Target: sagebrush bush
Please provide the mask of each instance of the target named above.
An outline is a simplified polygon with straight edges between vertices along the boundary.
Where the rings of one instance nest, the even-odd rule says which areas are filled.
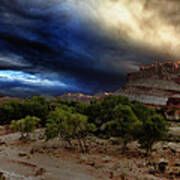
[[[10,127],[12,130],[20,132],[22,137],[29,137],[29,134],[34,132],[37,126],[37,125],[40,121],[40,119],[36,117],[32,116],[26,116],[26,117],[16,121],[17,120],[13,120],[11,123]]]

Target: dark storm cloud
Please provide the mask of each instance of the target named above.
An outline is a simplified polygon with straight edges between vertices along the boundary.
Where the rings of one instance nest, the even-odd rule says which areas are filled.
[[[140,64],[147,64],[152,62],[156,59],[163,60],[170,58],[176,59],[178,56],[174,50],[170,50],[162,52],[159,47],[165,47],[167,50],[169,46],[169,39],[160,39],[156,42],[152,37],[153,33],[156,35],[156,31],[160,26],[159,22],[163,22],[163,26],[167,25],[167,29],[170,25],[176,28],[179,20],[178,9],[180,7],[178,1],[172,1],[171,5],[168,0],[162,1],[158,5],[155,0],[149,3],[143,1],[139,4],[144,8],[136,15],[136,10],[127,5],[134,1],[116,1],[106,0],[103,2],[99,0],[87,0],[83,1],[61,0],[1,0],[0,9],[0,70],[21,71],[24,77],[16,81],[14,80],[7,83],[2,80],[2,88],[4,93],[8,88],[10,94],[21,92],[35,94],[41,92],[47,94],[56,94],[67,91],[78,91],[91,93],[97,90],[110,90],[118,88],[122,83],[126,72],[136,70]],[[66,85],[66,88],[55,83],[50,87],[37,83],[33,84],[25,82],[25,78],[31,77],[31,74],[42,80],[45,79],[51,81],[58,81]],[[127,22],[121,22],[121,9],[124,14],[124,19],[128,17]],[[148,16],[141,19],[141,16],[144,12],[149,13]],[[116,7],[120,8],[115,15]],[[172,30],[172,34],[177,32],[177,30]],[[154,15],[158,17],[153,21]],[[107,19],[111,16],[115,18]],[[167,3],[170,7],[166,8]],[[125,13],[123,7],[127,10]],[[109,4],[112,9],[108,8]],[[175,42],[178,46],[179,42]],[[175,11],[172,9],[176,7]],[[131,16],[133,21],[131,22]]]

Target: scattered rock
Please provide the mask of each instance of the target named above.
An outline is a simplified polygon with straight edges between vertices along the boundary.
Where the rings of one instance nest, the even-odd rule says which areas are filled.
[[[40,149],[42,148],[33,148],[30,150],[30,154],[33,155],[35,153],[39,153],[43,154],[44,153],[46,148]]]
[[[146,163],[144,162],[142,163],[138,163],[137,166],[138,168],[142,168],[146,167]]]
[[[113,163],[112,169],[116,171],[121,168],[121,164],[119,163],[115,163],[114,165]]]
[[[6,176],[5,178],[4,173],[0,172],[0,180],[6,180]]]
[[[35,149],[33,147],[30,151],[30,154],[34,154],[35,153]]]
[[[153,148],[152,151],[153,152],[157,152],[157,148]]]
[[[165,150],[167,150],[168,149],[168,145],[163,145],[162,149]]]
[[[81,155],[80,160],[84,161],[88,161],[88,157],[86,156],[82,156]]]
[[[157,173],[155,169],[153,168],[155,167],[151,167],[149,170],[149,174],[155,175]]]
[[[53,144],[52,149],[57,150],[59,147],[56,145],[54,145]]]
[[[180,160],[178,160],[174,162],[174,166],[180,167]]]
[[[166,169],[168,165],[168,160],[163,158],[159,160],[158,169],[159,167],[159,172],[161,173],[165,173]]]
[[[31,159],[32,158],[31,155],[27,155],[27,159]]]
[[[119,145],[120,143],[119,139],[111,137],[109,140],[109,142],[113,145]]]
[[[91,161],[87,162],[87,165],[93,166],[94,167],[95,166],[95,162],[94,161]]]
[[[176,149],[174,148],[170,148],[170,151],[174,154],[176,154]]]
[[[102,159],[102,160],[107,163],[108,162],[112,161],[110,160],[112,159],[108,156],[107,156]]]
[[[96,137],[91,136],[87,136],[87,139],[93,142],[97,141],[96,140]]]
[[[173,167],[175,168],[171,168],[169,171],[169,175],[173,177],[180,178],[180,168],[178,167]]]
[[[45,137],[43,134],[40,134],[38,138],[40,139],[38,140],[42,140],[46,138]]]
[[[114,172],[112,171],[108,172],[110,173],[110,179],[113,179],[114,175]]]
[[[105,142],[100,141],[96,141],[96,144],[101,146],[105,145]]]
[[[46,174],[46,170],[43,168],[41,168],[37,170],[35,176],[40,176],[44,174],[45,172]]]
[[[24,157],[28,155],[24,152],[21,152],[17,154],[21,157]]]
[[[69,146],[65,146],[65,149],[72,151],[76,150],[75,149],[75,147]]]
[[[0,146],[3,145],[7,145],[6,142],[1,139],[0,140]]]

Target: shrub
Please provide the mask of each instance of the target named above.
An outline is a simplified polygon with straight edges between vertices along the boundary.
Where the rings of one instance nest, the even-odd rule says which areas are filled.
[[[33,133],[35,130],[37,125],[40,121],[40,119],[36,117],[32,116],[27,116],[24,118],[16,121],[14,120],[12,121],[10,127],[12,130],[21,132],[22,139],[23,138],[29,138],[29,133]]]

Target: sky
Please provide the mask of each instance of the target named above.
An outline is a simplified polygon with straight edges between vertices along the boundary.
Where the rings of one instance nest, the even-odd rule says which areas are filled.
[[[152,64],[155,61],[165,61],[169,60],[173,61],[180,60],[180,0],[75,0],[1,0],[0,7],[0,93],[11,96],[28,96],[41,94],[50,96],[55,95],[60,95],[65,92],[80,92],[90,94],[97,92],[108,91],[113,91],[121,87],[125,82],[125,77],[128,72],[137,71],[140,65]]]

